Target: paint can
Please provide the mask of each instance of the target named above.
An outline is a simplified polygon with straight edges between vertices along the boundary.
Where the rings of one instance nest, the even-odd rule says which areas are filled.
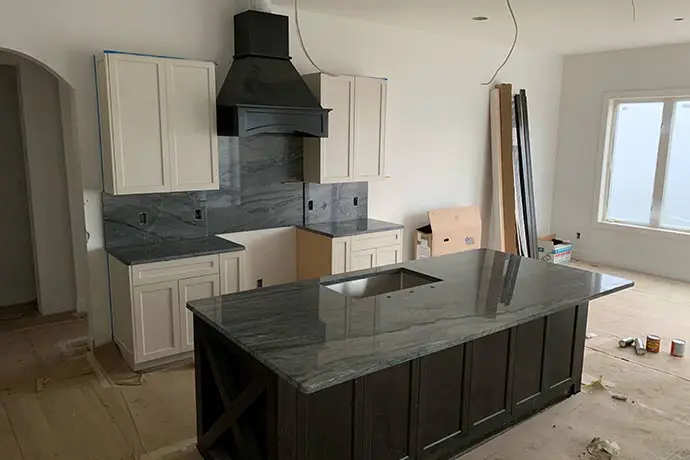
[[[625,337],[627,338],[620,339],[618,343],[620,348],[626,348],[631,346],[634,345],[635,341],[635,337]]]
[[[661,348],[661,340],[659,336],[653,335],[648,335],[646,341],[646,350],[651,353],[659,353]]]
[[[646,354],[646,350],[645,345],[642,339],[638,338],[636,338],[634,343],[635,349],[637,354],[641,356]]]
[[[679,339],[673,339],[671,343],[671,349],[670,354],[675,357],[684,357],[685,353],[685,349],[686,341]]]

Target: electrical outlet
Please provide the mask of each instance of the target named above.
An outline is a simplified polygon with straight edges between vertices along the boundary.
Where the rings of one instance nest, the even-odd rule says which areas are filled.
[[[143,225],[147,225],[148,221],[148,213],[146,212],[140,212],[138,215],[139,220],[139,224],[143,226]]]
[[[576,239],[580,240],[582,237],[582,236],[581,232],[577,232],[576,235]]]
[[[313,200],[309,200],[308,203],[308,210],[312,211],[314,209],[314,205]]]
[[[353,204],[356,208],[358,205],[359,201],[358,197],[354,197],[353,200]]]
[[[262,288],[263,286],[263,278],[259,278],[261,279],[257,279],[256,283],[256,287],[258,288]]]
[[[203,221],[203,210],[199,208],[194,210],[194,220],[197,221]]]

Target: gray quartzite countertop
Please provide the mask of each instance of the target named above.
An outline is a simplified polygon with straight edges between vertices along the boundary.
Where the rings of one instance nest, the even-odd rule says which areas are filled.
[[[194,313],[230,340],[305,393],[312,393],[346,381],[506,329],[632,286],[632,281],[488,250],[475,251],[416,261],[349,274],[302,281],[191,302],[187,305]],[[363,299],[348,298],[326,287],[322,283],[401,267],[444,280],[433,284]]]
[[[299,226],[298,228],[329,237],[336,238],[362,234],[380,232],[405,228],[403,225],[389,222],[372,219],[356,219],[337,222],[331,222]]]
[[[156,262],[223,253],[242,251],[246,249],[243,245],[214,236],[202,238],[170,240],[140,245],[123,246],[106,248],[106,252],[127,265],[133,265]]]

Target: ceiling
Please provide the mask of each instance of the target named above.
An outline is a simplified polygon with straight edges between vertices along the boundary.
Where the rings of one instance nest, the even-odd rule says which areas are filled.
[[[684,42],[690,42],[690,0],[635,0],[637,21],[633,21],[632,0],[511,0],[520,26],[519,45],[550,50],[561,53],[577,53]],[[510,44],[513,34],[513,25],[505,0],[299,0],[300,9],[326,14],[347,17],[372,22],[445,34],[453,34],[466,39],[497,42]],[[275,5],[292,7],[294,0],[272,0]],[[474,16],[488,16],[489,20],[482,22],[472,21]],[[681,23],[673,20],[678,17],[685,17]]]

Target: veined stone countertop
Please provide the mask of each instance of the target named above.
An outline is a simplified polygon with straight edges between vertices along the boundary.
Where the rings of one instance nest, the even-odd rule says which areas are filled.
[[[165,240],[158,242],[125,246],[106,247],[106,252],[127,265],[133,265],[209,255],[231,252],[244,251],[245,247],[237,243],[214,236],[209,237],[184,239]]]
[[[404,225],[372,219],[355,219],[350,220],[312,224],[300,226],[298,228],[329,237],[336,238],[362,234],[379,232],[402,229]]]
[[[187,305],[196,315],[269,368],[305,393],[312,393],[397,364],[480,338],[632,286],[633,282],[615,277],[483,249],[346,274],[302,281],[191,302]],[[402,268],[442,280],[429,284],[367,298],[350,298],[325,286],[337,281]]]

